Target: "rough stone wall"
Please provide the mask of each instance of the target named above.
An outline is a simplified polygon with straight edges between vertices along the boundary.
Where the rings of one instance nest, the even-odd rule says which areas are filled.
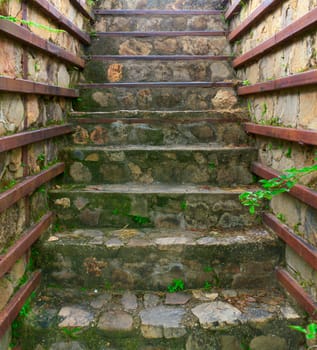
[[[263,94],[250,95],[247,99],[250,118],[253,122],[264,125],[277,125],[287,127],[317,130],[317,86],[306,88],[298,88]],[[313,29],[268,54],[238,70],[238,77],[248,84],[263,82],[294,74],[308,71],[317,67],[317,29]],[[317,0],[287,0],[282,2],[276,9],[265,16],[240,39],[233,44],[233,51],[237,57],[255,47],[310,11],[317,6]],[[315,163],[317,148],[265,137],[256,137],[257,144],[259,149],[259,161],[265,165],[281,171],[294,167],[299,167],[311,165]],[[285,223],[299,235],[315,246],[317,245],[317,211],[286,194],[274,198],[271,203],[271,208],[274,213],[285,219]],[[286,257],[288,268],[302,285],[316,298],[317,273],[300,259],[290,248],[286,248]],[[260,0],[250,0],[245,2],[239,15],[231,21],[231,30],[235,28],[255,10],[264,1]],[[316,189],[317,174],[306,176],[303,180],[304,184]]]
[[[0,34],[0,76],[24,79],[67,88],[73,86],[78,77],[78,70],[71,65],[36,49],[24,46],[7,36]],[[0,92],[0,137],[14,134],[26,130],[31,130],[65,123],[67,114],[71,107],[70,99],[52,96]],[[0,192],[12,187],[28,175],[36,174],[57,160],[58,154],[58,148],[63,144],[63,138],[59,137],[6,152],[0,153]],[[40,188],[29,197],[22,199],[10,208],[0,214],[0,254],[5,253],[10,246],[20,237],[23,232],[47,212],[47,185]],[[18,261],[10,272],[0,279],[0,311],[4,308],[19,285],[22,276],[26,273],[29,263],[29,253]],[[78,56],[82,54],[80,42],[67,32],[58,33],[33,26],[28,26],[30,31]],[[70,4],[69,0],[49,1],[70,20],[81,29],[85,29],[88,21]],[[0,15],[13,16],[21,19],[23,15],[23,2],[19,0],[0,0]],[[27,20],[46,25],[52,28],[58,28],[56,24],[52,21],[30,2],[27,2]],[[11,340],[10,331],[0,341],[0,349],[8,349]]]

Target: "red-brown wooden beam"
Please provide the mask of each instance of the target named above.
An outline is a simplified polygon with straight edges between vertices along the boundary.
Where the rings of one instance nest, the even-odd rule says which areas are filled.
[[[34,290],[39,286],[41,278],[41,274],[38,270],[32,274],[32,275],[28,282],[20,288],[16,294],[12,298],[10,301],[0,313],[0,337],[2,337],[11,326],[12,323],[18,315],[21,309]]]
[[[5,77],[0,77],[0,91],[9,92],[16,92],[26,94],[51,95],[49,96],[61,96],[71,98],[75,98],[79,96],[78,90],[72,89],[59,87],[42,83],[38,83],[30,80],[16,79]]]
[[[17,241],[15,243],[12,247],[10,247],[6,254],[0,256],[0,278],[11,269],[15,262],[21,258],[26,252],[49,227],[53,221],[54,216],[52,212],[48,212],[50,213],[45,214],[39,222],[32,227]]]
[[[86,62],[81,58],[71,53],[48,41],[43,39],[37,35],[31,32],[26,28],[6,20],[0,20],[0,32],[20,42],[29,46],[40,50],[63,61],[64,61],[78,67],[83,68]]]
[[[317,209],[317,192],[305,186],[296,184],[288,193],[290,194],[294,197],[314,208]],[[270,179],[276,177],[278,177],[281,173],[269,167],[262,165],[261,163],[255,162],[252,166],[252,171],[257,175],[265,179]]]
[[[225,14],[225,19],[228,20],[230,19],[240,12],[242,6],[241,5],[241,0],[233,0],[232,4],[230,5]]]
[[[224,36],[228,34],[228,32],[226,31],[216,30],[214,31],[164,31],[142,32],[137,32],[139,31],[131,32],[98,32],[97,31],[96,36],[109,37],[172,37],[189,36],[193,37],[194,36],[204,36],[209,37],[220,36]]]
[[[112,10],[98,9],[93,12],[97,15],[102,15],[125,16],[149,16],[147,15],[154,16],[160,16],[164,15],[173,16],[184,16],[188,15],[192,16],[199,15],[222,15],[224,11],[218,10],[137,10]]]
[[[256,60],[271,51],[275,49],[280,49],[282,45],[291,40],[302,34],[315,27],[317,22],[317,7],[308,13],[292,23],[270,38],[254,48],[242,55],[236,58],[233,62],[234,68],[238,68],[251,62]]]
[[[67,125],[55,126],[29,131],[23,132],[8,136],[2,137],[0,139],[0,153],[6,151],[10,150],[30,144],[42,141],[55,137],[68,134],[74,131],[72,124],[65,124]]]
[[[301,257],[313,268],[317,271],[317,249],[305,241],[305,240],[293,233],[293,231],[288,228],[288,226],[280,222],[274,215],[266,212],[263,216],[263,222],[270,228],[290,247]]]
[[[248,86],[243,86],[238,88],[238,94],[241,96],[253,94],[264,93],[274,91],[278,91],[286,89],[315,85],[317,82],[317,70],[312,70],[310,71],[285,77],[274,80],[259,83]]]
[[[277,6],[281,4],[282,0],[264,0],[258,8],[257,8],[238,26],[229,34],[228,38],[230,42],[231,42],[238,39],[247,32],[250,28],[256,24],[261,20],[269,13],[274,10]]]
[[[84,2],[80,0],[70,0],[70,2],[74,7],[75,8],[85,17],[89,19],[90,21],[94,21],[94,17],[92,13],[88,10]]]
[[[253,123],[245,123],[244,125],[246,133],[252,133],[252,134],[281,139],[294,142],[297,142],[301,144],[317,145],[317,131],[311,130],[299,129],[282,127],[261,125]]]
[[[55,7],[47,0],[31,0],[32,3],[39,9],[49,18],[56,22],[60,27],[65,30],[71,34],[77,39],[84,44],[89,45],[91,41],[90,36],[86,33],[82,31],[76,26],[68,19]]]
[[[317,304],[313,300],[308,294],[288,272],[283,269],[278,269],[276,273],[277,279],[287,291],[297,302],[313,319],[317,319]]]
[[[0,194],[0,213],[10,207],[18,201],[28,195],[34,192],[37,188],[53,179],[64,172],[65,167],[64,163],[57,163],[49,168],[48,170],[45,170],[35,175],[28,177],[21,182],[16,185],[12,188]]]

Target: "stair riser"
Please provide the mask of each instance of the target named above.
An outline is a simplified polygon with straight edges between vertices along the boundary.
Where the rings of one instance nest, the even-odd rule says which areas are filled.
[[[157,60],[151,61],[130,60],[124,61],[97,61],[91,60],[86,66],[84,73],[84,83],[132,82],[174,81],[219,81],[231,79],[234,77],[230,62],[226,61],[210,61],[206,60],[196,61],[161,61]]]
[[[256,218],[249,215],[248,210],[241,205],[238,199],[238,193],[222,193],[224,192],[175,194],[163,193],[113,193],[101,192],[98,187],[97,190],[71,192],[53,191],[49,194],[52,201],[52,207],[56,212],[60,222],[69,227],[116,227],[121,228],[127,225],[131,227],[139,227],[138,218],[143,217],[141,225],[149,227],[168,228],[209,229],[213,227],[226,228],[233,228],[249,226],[256,222]]]
[[[81,89],[81,98],[74,102],[74,106],[75,110],[97,112],[123,110],[121,109],[132,110],[138,109],[145,110],[151,110],[155,111],[160,110],[164,111],[171,110],[209,110],[214,108],[215,103],[214,99],[218,91],[228,91],[229,94],[234,95],[234,89],[230,88],[224,88],[220,87],[214,88],[184,87],[157,87],[131,88],[118,87],[114,88],[94,88]],[[228,106],[228,101],[223,101],[222,108]],[[220,110],[222,106],[218,106]]]
[[[91,124],[81,123],[80,118],[73,121],[74,125],[78,125],[73,136],[73,142],[77,145],[97,145],[101,146],[114,145],[170,145],[185,144],[189,145],[198,143],[202,144],[211,142],[221,144],[241,145],[249,143],[242,126],[235,122],[228,122],[219,120],[215,122],[204,121],[198,122],[172,123],[165,120],[150,122],[145,119],[138,123],[116,120],[110,123],[103,123],[96,118],[93,120],[96,124]]]
[[[278,265],[283,248],[274,242],[266,245],[262,243],[215,245],[183,245],[141,246],[107,247],[103,244],[97,245],[81,244],[77,245],[57,242],[57,244],[46,243],[41,254],[46,260],[44,266],[47,283],[57,284],[63,287],[85,287],[91,289],[105,288],[105,281],[115,289],[154,290],[167,290],[167,286],[172,284],[173,279],[180,279],[184,281],[186,288],[203,288],[207,280],[213,287],[226,288],[266,288],[274,285],[274,266]],[[205,272],[207,266],[215,269],[210,272]]]
[[[239,149],[221,149],[193,151],[189,150],[169,150],[165,149],[149,150],[145,148],[141,150],[122,150],[114,151],[84,148],[69,149],[64,152],[62,157],[66,164],[64,179],[65,183],[100,184],[110,184],[131,182],[149,184],[158,183],[180,184],[184,183],[193,184],[204,184],[213,186],[246,185],[253,183],[252,175],[249,169],[252,162],[256,160],[257,152],[251,148]]]
[[[189,0],[120,0],[122,1],[114,0],[103,0],[98,3],[98,8],[103,9],[162,9],[160,10],[168,9],[172,10],[179,9],[196,9],[200,10],[204,9],[213,10],[224,10],[228,2],[227,0],[199,0],[195,1]]]
[[[152,16],[147,15],[141,16],[107,16],[101,15],[96,18],[97,20],[95,26],[96,32],[117,32],[121,31],[125,32],[134,31],[146,32],[153,31],[184,31],[207,30],[226,30],[227,26],[222,19],[220,15],[216,16],[204,15],[184,16],[171,16],[167,15],[161,16]]]
[[[88,54],[97,55],[175,55],[179,54],[188,55],[230,55],[231,53],[230,46],[227,41],[225,36],[184,36],[174,37],[171,34],[171,37],[136,37],[138,38],[121,36],[115,37],[110,37],[98,36],[92,41],[92,45],[88,49]]]

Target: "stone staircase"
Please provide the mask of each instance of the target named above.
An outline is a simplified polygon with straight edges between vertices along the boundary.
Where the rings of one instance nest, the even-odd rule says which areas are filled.
[[[51,205],[59,220],[54,233],[41,242],[40,263],[44,270],[43,288],[22,330],[23,349],[50,350],[166,350],[287,350],[300,349],[300,339],[287,325],[299,322],[300,318],[277,288],[273,268],[283,262],[283,247],[273,235],[262,227],[239,202],[238,194],[254,187],[249,167],[256,158],[257,151],[249,142],[240,124],[246,114],[236,98],[234,74],[230,64],[230,48],[225,35],[227,29],[222,19],[222,11],[226,1],[207,1],[135,0],[123,1],[101,0],[96,10],[95,37],[87,52],[89,60],[81,79],[81,98],[76,101],[72,120],[77,127],[72,144],[61,152],[67,167],[63,179],[50,193]]]

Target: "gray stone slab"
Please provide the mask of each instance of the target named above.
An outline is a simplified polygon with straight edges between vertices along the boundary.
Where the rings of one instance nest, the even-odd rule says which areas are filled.
[[[65,307],[64,307],[59,311],[58,316],[63,317],[63,321],[59,323],[59,327],[86,327],[90,325],[94,318],[94,315],[90,312],[83,309],[77,306],[67,306]]]
[[[133,310],[137,309],[138,306],[137,299],[136,295],[132,293],[129,291],[128,291],[124,293],[122,297],[121,302],[125,310]]]
[[[183,305],[187,303],[191,298],[191,295],[184,293],[169,293],[167,294],[166,295],[165,304],[170,305]]]
[[[198,317],[200,323],[203,328],[216,328],[223,325],[232,325],[238,323],[242,315],[241,311],[229,304],[224,302],[218,301],[213,302],[201,304],[192,309],[193,314]]]
[[[133,320],[132,316],[128,313],[123,311],[111,311],[107,312],[104,312],[101,316],[98,323],[98,328],[107,331],[132,331],[133,327]]]

